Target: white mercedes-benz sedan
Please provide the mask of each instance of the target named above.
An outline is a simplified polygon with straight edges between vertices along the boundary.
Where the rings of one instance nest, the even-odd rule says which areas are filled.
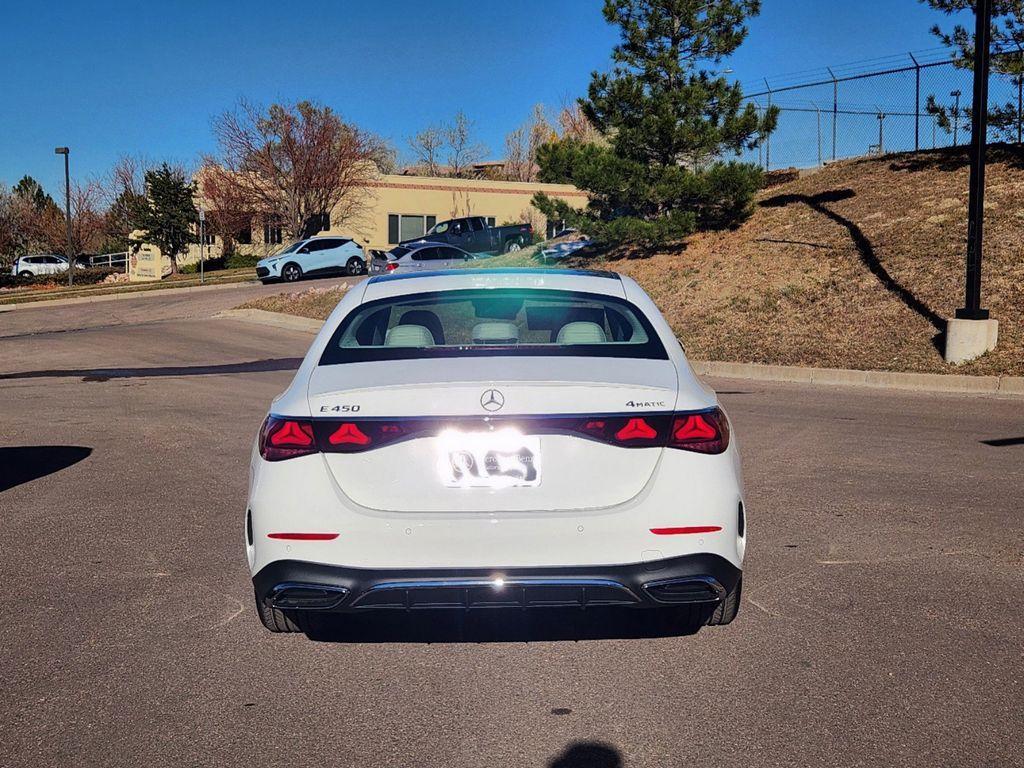
[[[274,400],[253,450],[244,534],[259,616],[271,632],[310,631],[324,614],[386,609],[578,606],[622,606],[676,610],[688,623],[727,624],[739,608],[746,529],[740,465],[735,436],[715,394],[697,379],[667,322],[634,280],[613,273],[557,270],[464,270],[373,277],[350,289],[320,330],[287,390]]]

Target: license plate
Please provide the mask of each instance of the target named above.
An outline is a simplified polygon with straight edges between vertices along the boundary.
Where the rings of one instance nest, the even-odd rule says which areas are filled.
[[[438,468],[442,483],[448,488],[485,488],[528,487],[540,485],[541,475],[540,450],[540,438],[535,435],[524,435],[515,430],[507,428],[490,432],[460,432],[452,429],[439,435],[440,450]]]

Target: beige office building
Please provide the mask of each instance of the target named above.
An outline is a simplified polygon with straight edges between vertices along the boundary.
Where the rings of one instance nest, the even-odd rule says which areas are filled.
[[[422,235],[437,221],[464,216],[485,216],[491,225],[530,221],[538,234],[550,236],[560,222],[548,222],[530,203],[534,194],[540,191],[564,200],[575,207],[584,207],[588,196],[571,185],[501,181],[478,178],[466,179],[397,175],[381,175],[368,186],[363,213],[347,221],[331,220],[321,233],[357,238],[366,249],[387,250],[398,242]],[[240,232],[236,238],[236,250],[266,256],[278,249],[286,238],[280,227],[255,221],[251,229]],[[136,250],[132,272],[135,279],[157,279],[157,274],[169,272],[169,264],[153,246],[145,245]],[[223,243],[220,237],[208,235],[204,244],[207,259],[222,256]],[[186,264],[198,261],[201,247],[194,245],[178,264]]]

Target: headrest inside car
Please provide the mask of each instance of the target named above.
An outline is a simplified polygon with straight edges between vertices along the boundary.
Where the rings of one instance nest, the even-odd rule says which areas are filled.
[[[390,328],[387,332],[385,340],[385,346],[392,347],[414,347],[419,348],[430,347],[434,345],[434,340],[430,331],[425,326],[411,325],[401,325]]]
[[[517,326],[510,322],[488,321],[475,324],[472,331],[472,339],[475,344],[517,344],[519,340],[519,331]]]
[[[579,321],[568,323],[562,327],[557,336],[556,343],[561,344],[602,344],[607,342],[607,337],[602,327],[592,322]]]

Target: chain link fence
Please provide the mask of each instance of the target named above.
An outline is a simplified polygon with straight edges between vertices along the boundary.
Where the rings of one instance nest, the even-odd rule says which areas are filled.
[[[955,65],[946,48],[919,53],[906,54],[848,66],[809,71],[792,76],[744,83],[745,99],[762,111],[773,105],[780,109],[777,128],[757,149],[745,152],[742,159],[768,169],[817,166],[832,160],[867,155],[928,149],[969,144],[973,71]],[[1000,74],[999,57],[1022,57],[1020,52],[993,54],[989,91],[989,111],[998,110],[1002,119],[989,123],[988,140],[1021,143],[1024,126],[1024,105],[1021,76]]]

